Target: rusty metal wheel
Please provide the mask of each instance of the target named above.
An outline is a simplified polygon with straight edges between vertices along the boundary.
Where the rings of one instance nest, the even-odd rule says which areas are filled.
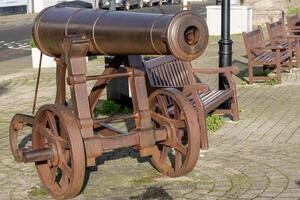
[[[18,137],[26,132],[25,127],[31,127],[32,125],[33,120],[33,116],[26,115],[22,114],[15,114],[10,123],[9,135],[10,145],[11,151],[14,157],[17,162],[22,162],[22,152],[27,150],[23,147],[22,148],[18,140]]]
[[[83,184],[85,172],[85,162],[86,164],[84,146],[79,127],[72,113],[65,107],[61,105],[55,104],[53,105],[45,105],[40,108],[35,117],[33,128],[32,137],[33,149],[47,148],[51,147],[54,155],[51,160],[35,163],[40,178],[43,184],[54,198],[59,199],[63,199],[72,198],[78,195],[81,190]]]
[[[175,177],[187,174],[189,172],[193,169],[197,162],[200,150],[200,141],[199,126],[196,113],[188,100],[178,89],[171,88],[157,90],[149,96],[150,109],[153,111],[151,116],[156,128],[165,128],[167,131],[167,140],[157,144],[157,148],[152,157],[152,162],[157,169],[163,174],[171,177]]]

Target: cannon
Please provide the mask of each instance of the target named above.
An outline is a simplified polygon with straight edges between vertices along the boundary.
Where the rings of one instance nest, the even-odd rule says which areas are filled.
[[[12,118],[9,131],[11,151],[16,161],[23,162],[34,162],[42,183],[52,196],[57,199],[73,198],[79,194],[83,185],[86,167],[96,166],[95,159],[107,152],[126,147],[131,147],[137,150],[141,157],[150,157],[152,162],[156,169],[166,176],[175,177],[185,175],[193,169],[199,157],[200,145],[199,127],[196,113],[188,98],[175,88],[161,88],[148,96],[143,63],[141,55],[145,54],[166,55],[170,54],[182,60],[192,60],[201,55],[208,43],[208,32],[207,25],[201,17],[190,11],[185,11],[175,15],[134,13],[60,7],[54,7],[45,8],[35,19],[32,36],[37,46],[43,53],[53,57],[57,63],[56,72],[56,94],[55,103],[41,106],[35,115],[17,114]],[[132,97],[133,113],[100,118],[94,115],[94,111],[101,95],[112,78],[128,77]],[[102,74],[86,75],[87,67],[85,57],[89,55],[110,55],[114,57]],[[19,148],[18,138],[24,131],[25,127],[32,128],[32,147],[24,149]],[[134,120],[135,126],[132,130],[126,132],[111,126],[110,123],[129,119]],[[70,86],[72,108],[68,105],[66,97],[66,83]],[[94,87],[88,92],[87,81],[95,81]],[[118,72],[121,65],[125,66],[126,72]]]
[[[207,46],[208,38],[208,32],[205,21],[193,12],[182,12],[174,16],[173,15],[151,14],[110,11],[106,11],[86,9],[66,8],[49,7],[38,15],[33,26],[33,38],[38,48],[46,55],[58,57],[63,54],[63,49],[62,44],[66,35],[82,35],[90,40],[88,46],[88,55],[129,55],[152,54],[160,55],[167,54],[174,54],[178,59],[185,60],[192,60],[200,56]]]

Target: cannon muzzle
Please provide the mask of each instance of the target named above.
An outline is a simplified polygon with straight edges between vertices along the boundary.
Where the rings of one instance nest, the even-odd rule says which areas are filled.
[[[206,22],[198,15],[191,11],[184,11],[175,15],[159,14],[140,13],[83,9],[63,7],[54,7],[45,8],[35,19],[33,30],[33,38],[38,48],[44,53],[50,56],[57,57],[61,56],[63,52],[62,45],[64,39],[66,35],[80,35],[90,40],[88,54],[89,55],[167,55],[171,54],[182,60],[192,60],[200,56],[208,45],[208,30]]]

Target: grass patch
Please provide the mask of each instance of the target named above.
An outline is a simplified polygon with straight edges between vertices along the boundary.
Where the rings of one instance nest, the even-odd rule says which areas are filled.
[[[209,115],[206,119],[206,123],[207,129],[212,131],[214,132],[218,130],[218,129],[224,125],[224,120],[221,116],[217,115]]]
[[[44,188],[39,187],[35,186],[34,187],[33,186],[29,192],[29,195],[34,196],[44,196],[48,194],[47,190]]]
[[[145,176],[145,177],[140,178],[142,179],[136,179],[132,181],[135,185],[140,185],[149,184],[153,182],[154,180],[154,178],[152,177]]]
[[[296,9],[294,6],[293,8],[289,8],[288,11],[288,15],[292,15],[300,13],[300,7],[296,7]]]
[[[241,83],[242,86],[247,86],[248,84],[248,82],[243,80]]]
[[[96,107],[95,112],[96,115],[109,115],[111,116],[119,114],[128,114],[132,112],[132,111],[129,107],[125,106],[121,106],[121,105],[114,102],[115,101],[108,100],[104,100],[100,105]]]
[[[274,85],[278,85],[279,83],[278,79],[273,79],[265,81],[265,85],[274,86]]]
[[[30,43],[30,47],[33,48],[37,48],[37,47],[33,39],[31,39]]]
[[[158,56],[152,55],[143,55],[143,59],[147,61],[148,60],[150,60],[155,58]]]

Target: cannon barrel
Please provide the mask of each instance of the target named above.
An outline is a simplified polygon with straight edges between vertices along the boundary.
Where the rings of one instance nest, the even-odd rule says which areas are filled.
[[[62,45],[65,35],[81,35],[90,40],[88,52],[88,55],[146,55],[144,54],[167,55],[171,54],[179,59],[184,60],[192,60],[200,56],[208,45],[208,30],[206,22],[198,15],[191,11],[184,11],[175,15],[161,14],[138,13],[117,11],[111,11],[73,8],[53,6],[45,9],[36,17],[33,28],[33,38],[37,46],[44,54],[55,57],[61,56],[63,52]]]

